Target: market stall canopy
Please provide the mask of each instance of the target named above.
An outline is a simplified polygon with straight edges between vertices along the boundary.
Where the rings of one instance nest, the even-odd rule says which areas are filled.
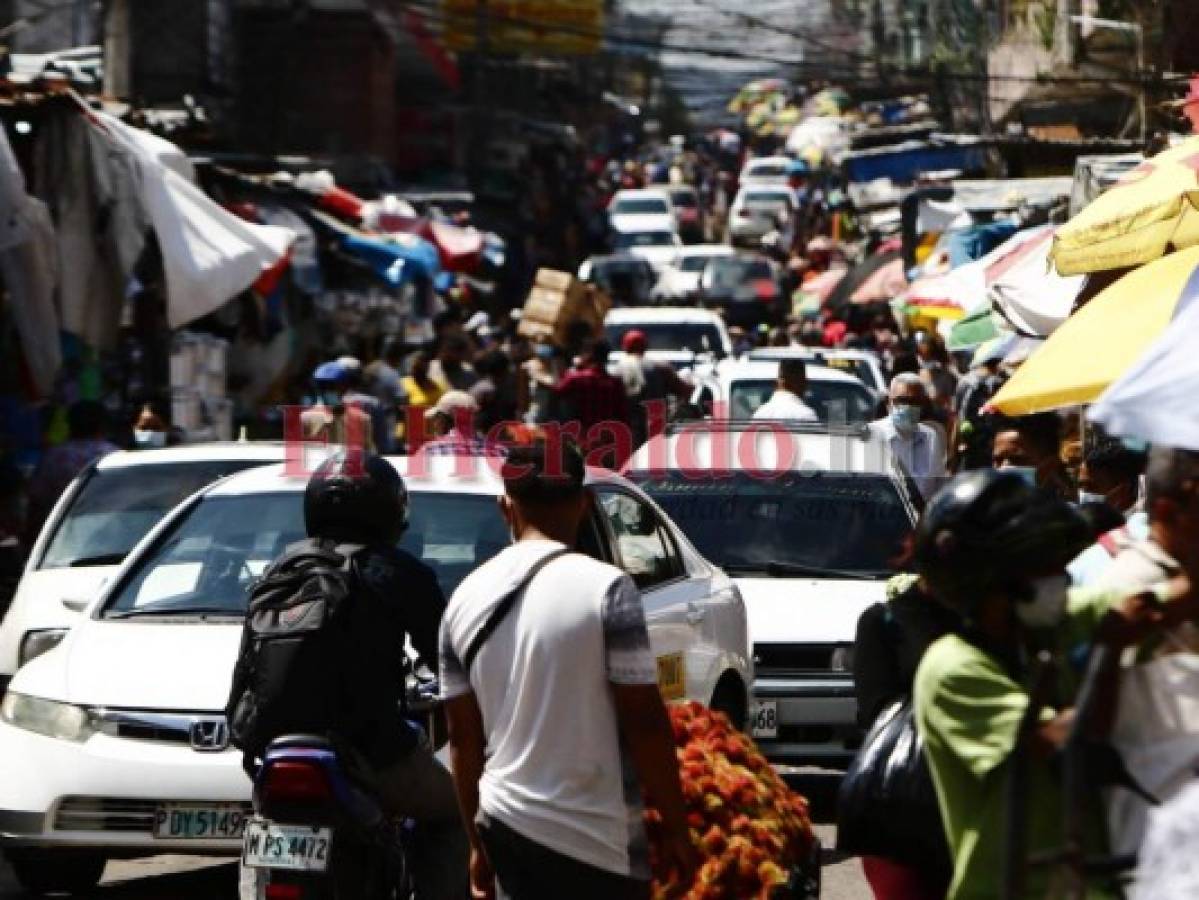
[[[1137,269],[1110,286],[1063,323],[1014,375],[992,400],[991,406],[1007,415],[1021,415],[1094,402],[1108,386],[1127,372],[1155,339],[1161,335],[1176,314],[1199,296],[1199,246],[1170,255]]]
[[[1064,275],[1073,275],[1144,264],[1162,256],[1171,248],[1186,248],[1199,243],[1199,147],[1199,137],[1192,137],[1175,147],[1145,161],[1127,173],[1058,231],[1051,257],[1058,272]]]
[[[994,321],[991,309],[984,305],[954,324],[947,340],[947,350],[956,351],[971,350],[999,337],[999,333]]]
[[[362,261],[379,277],[392,286],[399,287],[417,277],[433,280],[441,271],[439,253],[431,243],[415,235],[402,233],[382,234],[371,234],[349,227],[330,215],[314,210],[310,214],[321,225],[336,236],[341,248],[348,254]]]
[[[888,302],[904,292],[908,284],[902,259],[894,258],[874,271],[854,290],[849,301],[854,304],[865,304],[875,302]]]
[[[1032,336],[1046,337],[1052,333],[1068,318],[1085,283],[1085,276],[1062,276],[1053,269],[1049,261],[1054,231],[1053,227],[1042,227],[1032,237],[989,270],[988,296],[992,307],[1019,333]]]
[[[817,307],[824,304],[835,289],[847,275],[848,269],[844,267],[833,267],[804,281],[798,288],[798,292],[815,299]]]
[[[847,305],[857,289],[880,269],[902,258],[899,250],[880,250],[851,268],[831,292],[826,301],[827,305],[834,308]]]
[[[1191,302],[1174,319],[1160,338],[1153,342],[1130,369],[1104,392],[1090,412],[1090,418],[1103,426],[1108,433],[1142,439],[1152,444],[1189,449],[1199,453],[1199,405],[1194,401],[1199,392],[1199,303]]]

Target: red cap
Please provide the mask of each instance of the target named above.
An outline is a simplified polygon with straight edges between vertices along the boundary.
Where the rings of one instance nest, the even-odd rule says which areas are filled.
[[[642,353],[646,351],[648,344],[647,336],[641,330],[633,329],[624,334],[621,343],[622,350],[625,352]]]

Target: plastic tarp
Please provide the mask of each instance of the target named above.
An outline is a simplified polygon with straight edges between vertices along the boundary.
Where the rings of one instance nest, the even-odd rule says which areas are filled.
[[[1059,327],[1072,312],[1076,300],[1085,282],[1085,276],[1062,276],[1053,269],[1049,260],[1054,229],[1049,226],[1036,230],[1036,234],[994,268],[1000,271],[988,273],[991,278],[988,294],[992,307],[1019,333],[1031,336],[1046,337]]]
[[[866,182],[886,177],[896,182],[911,183],[922,173],[950,170],[969,172],[981,171],[987,165],[987,150],[982,144],[965,142],[942,143],[911,141],[890,147],[851,152],[842,157],[841,164],[850,182]]]
[[[411,235],[374,236],[362,234],[347,234],[342,239],[342,249],[365,262],[380,277],[389,284],[398,287],[418,277],[432,279],[441,271],[437,250],[429,242]]]

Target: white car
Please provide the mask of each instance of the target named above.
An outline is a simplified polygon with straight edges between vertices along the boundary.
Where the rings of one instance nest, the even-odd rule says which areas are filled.
[[[758,408],[770,398],[777,386],[779,362],[771,359],[758,359],[752,355],[744,358],[722,360],[713,365],[698,367],[691,375],[697,391],[691,400],[694,406],[720,418],[743,421],[751,419]],[[837,369],[808,364],[806,368],[807,384],[804,400],[822,422],[837,424],[865,424],[877,418],[878,400],[875,394],[856,377]]]
[[[700,289],[700,278],[708,261],[714,258],[731,257],[737,252],[731,247],[724,244],[700,244],[688,246],[681,251],[674,261],[664,269],[651,295],[656,302],[673,302],[694,300]]]
[[[805,766],[844,767],[854,755],[859,741],[852,664],[857,619],[866,608],[885,599],[887,578],[918,516],[918,494],[891,457],[888,446],[867,426],[832,428],[811,424],[773,423],[765,434],[742,421],[675,424],[637,450],[624,470],[677,522],[698,549],[733,576],[747,602],[756,674],[751,730],[766,754],[785,774]]]
[[[688,307],[630,307],[612,309],[607,313],[604,323],[605,335],[612,347],[619,348],[625,335],[634,330],[642,332],[647,338],[649,357],[674,361],[678,354],[690,354],[692,360],[706,356],[716,358],[729,357],[733,351],[733,345],[724,321],[718,314],[710,310]],[[668,359],[663,353],[677,355]]]
[[[239,752],[229,747],[224,711],[239,643],[248,586],[289,544],[303,537],[302,497],[306,481],[277,464],[240,473],[190,497],[163,520],[130,554],[104,593],[59,645],[18,670],[0,707],[0,759],[5,760],[5,777],[0,780],[0,839],[19,879],[31,887],[85,889],[99,877],[106,857],[162,853],[237,854],[251,789]],[[614,473],[591,471],[588,481],[599,501],[581,539],[582,550],[620,565],[641,587],[663,695],[672,700],[702,700],[745,722],[752,676],[745,607],[732,580],[701,557],[674,524],[633,485]],[[459,473],[460,458],[435,457],[419,477],[408,460],[393,460],[411,489],[410,525],[401,544],[434,568],[447,595],[472,568],[507,546],[509,534],[494,500],[502,485],[486,460],[469,458],[470,476]]]
[[[615,232],[667,231],[677,234],[678,222],[670,196],[664,189],[649,188],[618,191],[609,202],[608,211],[610,228]]]
[[[728,241],[735,245],[759,242],[770,233],[783,229],[799,205],[795,192],[784,184],[766,184],[741,185],[728,212]]]
[[[617,231],[612,235],[612,244],[615,254],[626,253],[641,257],[650,263],[659,277],[664,268],[673,263],[684,246],[677,232],[663,228],[652,229]]]
[[[788,172],[794,161],[791,157],[784,156],[753,157],[745,163],[738,178],[739,185],[743,187],[753,185],[775,185],[784,186],[788,184]]]
[[[779,361],[786,358],[799,358],[813,366],[838,370],[856,377],[880,398],[887,397],[889,386],[878,355],[872,351],[864,350],[801,347],[787,348],[766,348],[751,350],[746,358],[750,360]]]
[[[82,472],[67,488],[40,531],[13,599],[0,628],[0,691],[20,665],[56,645],[129,552],[169,510],[189,495],[227,474],[284,459],[282,444],[256,443],[208,443],[170,448],[108,454]]]

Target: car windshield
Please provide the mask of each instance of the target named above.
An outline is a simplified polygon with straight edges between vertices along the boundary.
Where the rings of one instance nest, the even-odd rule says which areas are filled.
[[[625,333],[635,329],[642,332],[646,337],[649,350],[707,352],[722,353],[724,349],[719,330],[715,324],[695,323],[642,323],[607,325],[605,329],[606,335],[612,346],[620,346]]]
[[[786,164],[778,162],[761,162],[750,164],[749,173],[752,177],[776,177],[785,176],[787,171]]]
[[[845,381],[825,381],[810,379],[803,399],[823,422],[833,421],[854,424],[868,422],[875,418],[876,401],[869,391],[861,384]],[[769,399],[775,390],[777,382],[773,379],[746,379],[734,381],[731,386],[729,401],[729,417],[736,420],[750,419],[759,407]]]
[[[745,205],[753,207],[774,207],[789,204],[791,200],[791,195],[785,192],[777,191],[770,192],[758,191],[745,193],[744,199]]]
[[[630,475],[657,501],[709,561],[740,572],[786,573],[788,568],[817,572],[825,570],[881,577],[891,572],[914,523],[892,480],[880,475],[809,472],[789,472],[772,479],[755,478],[745,473],[723,473],[721,477],[696,479],[695,474],[673,471],[658,477],[644,473]]]
[[[732,288],[752,279],[772,277],[769,265],[761,260],[751,260],[740,258],[720,258],[710,262],[705,273],[705,280],[710,288]]]
[[[674,242],[674,237],[671,232],[663,231],[647,231],[643,232],[617,233],[614,243],[617,249],[626,249],[634,247],[671,246]]]
[[[713,257],[706,255],[692,255],[690,256],[684,256],[679,262],[678,267],[680,271],[691,273],[700,273]]]
[[[618,199],[612,206],[611,212],[622,215],[655,214],[669,214],[669,203],[663,198],[647,197],[649,198],[628,198]]]
[[[205,497],[131,573],[105,612],[110,617],[141,615],[244,615],[249,586],[286,547],[304,537],[301,493],[287,493]],[[409,526],[399,545],[432,567],[447,597],[468,573],[509,544],[509,534],[492,496],[429,492],[411,495]]]
[[[685,208],[696,208],[698,204],[696,193],[687,190],[675,191],[671,193],[671,199],[674,206]]]
[[[75,497],[51,536],[39,565],[41,569],[75,566],[119,564],[128,553],[168,511],[188,496],[220,477],[263,463],[262,461],[223,461],[139,465],[96,470]]]

